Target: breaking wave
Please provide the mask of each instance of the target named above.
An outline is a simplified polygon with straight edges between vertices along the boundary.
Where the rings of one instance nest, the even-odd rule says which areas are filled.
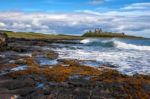
[[[93,39],[83,39],[85,40],[81,40],[80,43],[85,44],[89,46],[95,46],[110,47],[115,47],[121,49],[126,49],[141,50],[145,50],[150,51],[150,46],[145,46],[139,45],[129,44],[125,42],[120,41],[115,39],[107,40]]]

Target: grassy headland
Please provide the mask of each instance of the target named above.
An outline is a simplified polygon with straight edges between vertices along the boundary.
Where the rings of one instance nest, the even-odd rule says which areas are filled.
[[[80,39],[84,37],[78,36],[67,35],[59,34],[44,34],[40,33],[28,32],[17,32],[9,31],[5,31],[3,32],[7,33],[8,37],[11,38],[17,38],[32,39]]]
[[[56,40],[54,39],[61,40],[71,40],[82,39],[92,37],[96,38],[94,37],[101,38],[115,38],[113,37],[118,38],[138,38],[142,39],[144,37],[139,37],[128,35],[127,35],[124,33],[114,33],[110,32],[96,31],[91,31],[87,32],[81,36],[68,35],[60,34],[45,34],[41,33],[27,32],[21,32],[5,31],[1,31],[4,32],[8,35],[9,38],[17,38],[32,39],[49,39],[54,40],[52,39]]]

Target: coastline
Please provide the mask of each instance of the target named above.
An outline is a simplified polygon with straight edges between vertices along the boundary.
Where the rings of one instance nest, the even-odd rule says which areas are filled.
[[[48,39],[51,41],[44,40],[40,40],[36,39],[36,40],[21,39],[17,39],[8,39],[8,45],[5,50],[0,53],[0,60],[1,58],[0,65],[0,97],[14,97],[30,99],[34,99],[39,97],[43,98],[52,99],[63,99],[86,98],[84,99],[93,98],[122,98],[142,98],[147,99],[150,95],[150,75],[142,75],[138,74],[131,76],[126,75],[122,74],[115,70],[106,67],[100,68],[96,68],[88,66],[83,65],[79,63],[79,60],[59,60],[57,52],[51,50],[47,51],[42,49],[42,48],[50,43],[67,43],[63,41],[68,39],[57,39],[57,42],[56,39]],[[40,58],[45,58],[52,62],[48,64],[41,65],[39,61]],[[53,47],[58,47],[56,46],[50,46]],[[54,61],[57,60],[57,62]]]
[[[106,36],[100,35],[102,36],[97,36],[96,34],[91,36],[84,36],[84,34],[81,36],[69,35],[57,34],[53,35],[55,34],[44,34],[40,33],[26,32],[21,32],[5,31],[1,31],[7,34],[9,38],[16,39],[20,39],[35,40],[81,40],[87,38],[117,38],[132,39],[150,39],[150,38],[141,37],[129,35],[119,36],[115,36],[115,33],[114,35],[109,37],[110,36]]]

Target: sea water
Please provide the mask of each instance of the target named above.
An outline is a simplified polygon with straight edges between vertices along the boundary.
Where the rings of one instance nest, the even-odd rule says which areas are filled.
[[[86,38],[88,39],[80,40],[76,40],[73,42],[78,42],[78,44],[61,44],[61,46],[62,47],[54,49],[59,53],[59,58],[64,59],[71,59],[88,60],[92,60],[92,63],[94,64],[98,63],[97,67],[107,64],[111,65],[116,66],[115,70],[116,69],[125,74],[132,75],[137,73],[142,74],[150,74],[150,40],[148,39],[123,39],[115,38],[111,39],[101,38],[102,39],[94,38]],[[92,66],[96,67],[95,65],[89,64]]]

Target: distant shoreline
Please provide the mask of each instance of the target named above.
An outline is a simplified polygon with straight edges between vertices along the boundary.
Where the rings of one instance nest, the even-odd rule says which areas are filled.
[[[143,37],[134,36],[130,35],[126,35],[125,33],[119,33],[107,32],[103,32],[102,29],[96,29],[95,31],[91,31],[90,29],[90,31],[83,34],[82,37],[94,37],[107,38],[145,38]]]
[[[114,36],[116,35],[110,36],[106,36],[100,35],[102,36],[96,35],[93,33],[93,35],[91,36],[86,33],[81,36],[68,35],[60,34],[55,34],[57,35],[53,34],[44,34],[40,33],[26,32],[21,32],[5,31],[0,31],[1,32],[3,32],[7,34],[9,38],[22,39],[27,39],[31,40],[29,39],[34,40],[36,39],[41,40],[81,40],[87,38],[117,38],[132,39],[150,39],[150,38],[139,37],[126,35],[122,36]]]

